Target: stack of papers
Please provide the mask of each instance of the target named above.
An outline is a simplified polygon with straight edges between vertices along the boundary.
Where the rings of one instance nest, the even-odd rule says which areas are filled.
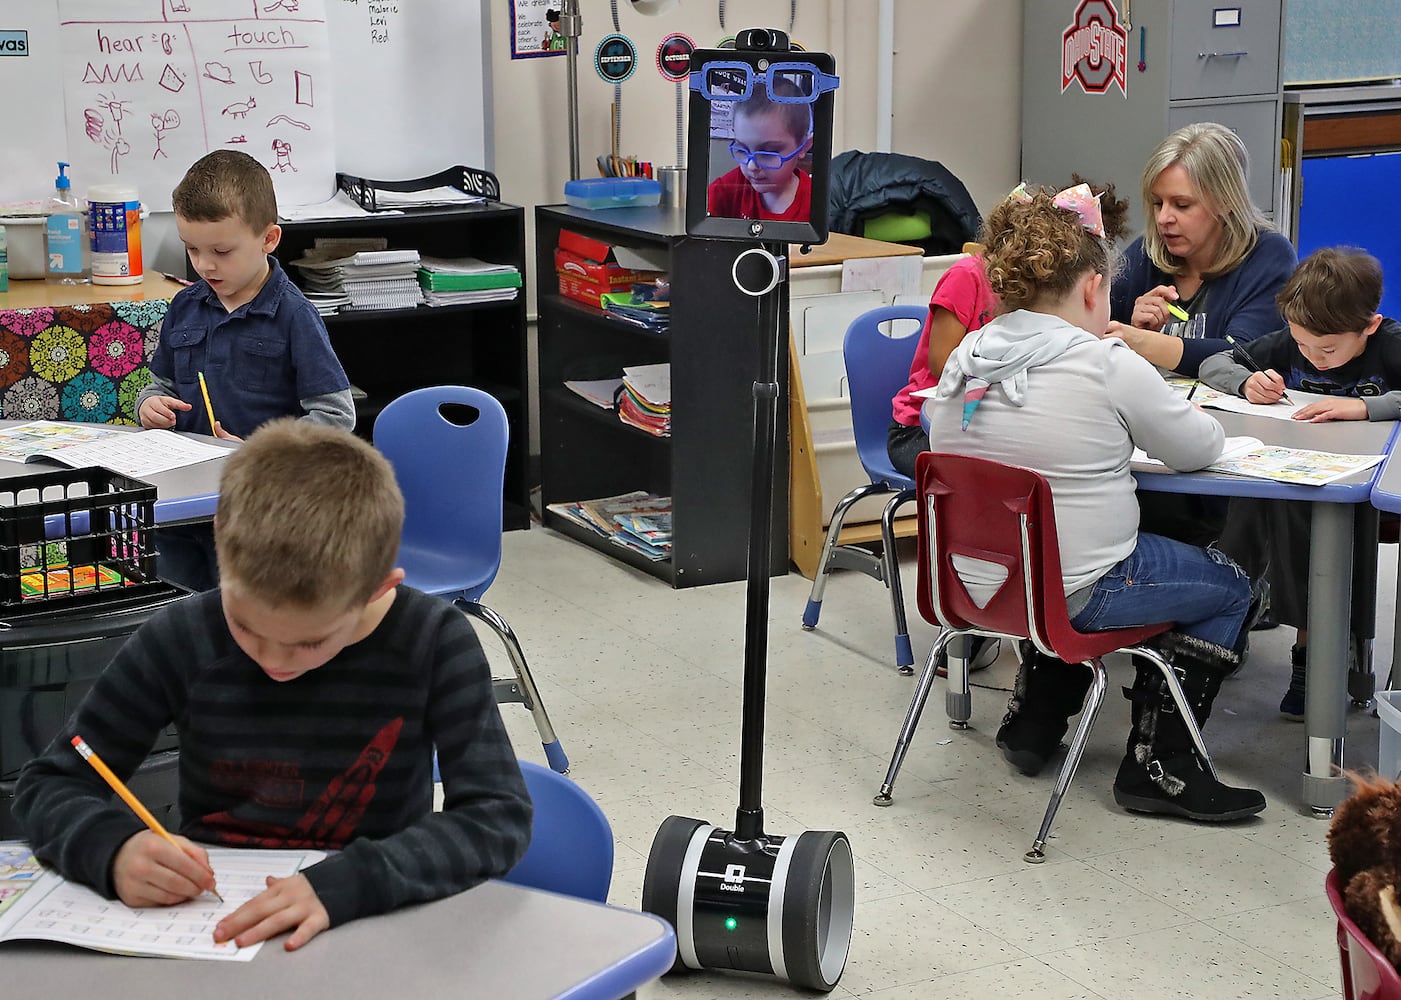
[[[622,380],[623,394],[619,397],[618,414],[623,422],[658,437],[669,436],[671,411],[670,364],[663,363],[653,365],[625,367]]]
[[[422,256],[416,274],[428,305],[437,306],[474,302],[515,300],[522,285],[522,277],[518,269],[511,265],[491,263],[470,257],[448,259]]]
[[[655,562],[668,558],[671,551],[671,498],[656,496],[642,490],[611,497],[550,505],[548,509],[618,545],[636,552]]]
[[[420,256],[416,249],[359,248],[346,253],[351,248],[343,241],[318,241],[317,245],[291,264],[299,269],[308,296],[323,314],[332,306],[339,310],[350,311],[417,307],[425,302],[417,278]]]
[[[385,209],[467,205],[485,203],[485,197],[470,195],[459,189],[449,186],[441,186],[435,188],[405,192],[388,190],[381,188],[373,188],[374,202],[377,213]]]

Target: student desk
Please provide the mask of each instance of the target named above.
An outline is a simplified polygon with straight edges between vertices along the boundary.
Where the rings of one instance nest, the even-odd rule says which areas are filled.
[[[1348,794],[1348,783],[1341,773],[1343,741],[1345,735],[1356,505],[1370,502],[1379,470],[1375,467],[1321,488],[1204,472],[1182,473],[1134,472],[1139,488],[1150,491],[1311,501],[1312,506],[1310,559],[1309,628],[1305,713],[1306,763],[1302,778],[1302,799],[1316,813],[1327,815]],[[1218,410],[1206,410],[1222,424],[1227,436],[1252,436],[1267,444],[1330,452],[1366,455],[1390,454],[1397,423],[1354,421],[1308,424]],[[1393,480],[1401,484],[1400,469]]]
[[[213,459],[201,463],[147,476],[141,480],[155,486],[157,494],[154,510],[156,524],[163,524],[212,519],[216,507],[223,459]],[[44,461],[25,463],[0,460],[0,480],[66,468],[60,464]],[[206,435],[188,434],[192,438],[220,444],[231,452],[238,447],[238,442],[215,440]],[[23,421],[0,419],[0,428],[13,426]],[[137,427],[115,425],[109,429],[135,432]]]
[[[295,997],[301,1000],[347,1000],[359,997],[498,997],[583,1000],[615,1000],[658,978],[671,967],[675,953],[675,934],[665,922],[654,916],[498,882],[489,882],[452,897],[347,924],[322,934],[298,953],[284,952],[281,938],[268,942],[250,963],[235,963],[112,956],[43,942],[16,942],[0,945],[0,960],[7,997],[178,997],[184,1000],[223,1000],[230,997]]]

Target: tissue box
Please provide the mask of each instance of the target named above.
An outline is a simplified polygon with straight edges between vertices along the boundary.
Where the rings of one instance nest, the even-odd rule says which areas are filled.
[[[559,284],[560,294],[595,307],[601,307],[600,298],[602,294],[628,288],[634,282],[651,280],[656,276],[657,263],[638,251],[623,247],[615,247],[605,242],[568,230],[561,230],[555,255],[555,263]]]

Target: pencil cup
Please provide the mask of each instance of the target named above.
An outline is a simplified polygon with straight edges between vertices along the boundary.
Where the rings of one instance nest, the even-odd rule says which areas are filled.
[[[661,205],[672,208],[684,208],[686,181],[686,168],[679,166],[664,166],[656,168],[656,177],[662,187]]]

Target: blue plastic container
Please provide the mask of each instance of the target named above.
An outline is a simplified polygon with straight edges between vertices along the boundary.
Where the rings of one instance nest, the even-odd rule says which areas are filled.
[[[661,183],[653,179],[641,178],[610,178],[602,177],[568,181],[565,185],[565,202],[571,206],[589,209],[656,206],[661,202]]]

